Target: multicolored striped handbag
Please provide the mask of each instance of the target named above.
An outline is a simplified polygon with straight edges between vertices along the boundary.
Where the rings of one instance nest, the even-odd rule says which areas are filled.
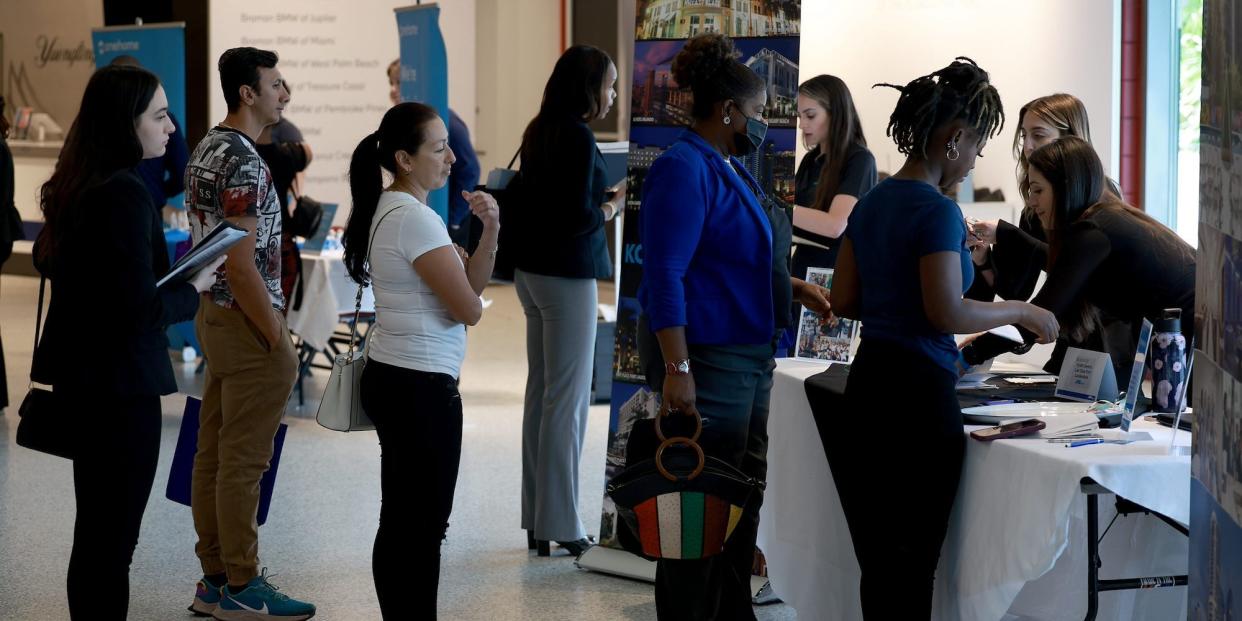
[[[721,552],[726,542],[762,488],[764,483],[719,459],[705,455],[697,441],[702,431],[702,420],[696,414],[697,426],[692,437],[678,436],[666,438],[659,423],[663,415],[656,417],[656,434],[661,442],[654,457],[627,467],[608,483],[607,492],[617,506],[619,516],[634,536],[627,550],[646,558],[689,560],[711,557]]]

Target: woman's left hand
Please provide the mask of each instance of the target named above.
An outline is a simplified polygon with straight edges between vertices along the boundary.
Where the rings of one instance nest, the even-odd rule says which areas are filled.
[[[468,191],[462,190],[462,197],[469,202],[470,211],[482,221],[485,229],[489,228],[493,228],[499,225],[499,208],[494,198],[488,193],[481,191]]]
[[[468,266],[470,257],[468,253],[465,248],[457,244],[453,244],[454,248],[457,252],[464,266]]]
[[[808,282],[795,280],[794,285],[794,297],[801,305],[823,316],[827,316],[831,314],[831,305],[828,299],[831,290]]]

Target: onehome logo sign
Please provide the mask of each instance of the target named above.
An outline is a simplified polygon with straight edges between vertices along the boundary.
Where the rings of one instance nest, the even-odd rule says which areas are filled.
[[[399,36],[418,36],[419,28],[415,23],[411,25],[399,26]]]
[[[140,50],[140,43],[136,40],[107,41],[99,40],[96,53],[100,55],[118,52],[136,52]]]

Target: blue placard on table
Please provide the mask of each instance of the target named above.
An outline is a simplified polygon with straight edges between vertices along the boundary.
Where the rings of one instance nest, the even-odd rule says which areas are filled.
[[[423,103],[435,109],[447,126],[449,117],[447,56],[444,40],[439,24],[439,7],[433,4],[395,8],[399,41],[400,98],[404,101],[411,101]],[[428,198],[428,205],[448,224],[448,200],[447,189],[442,188],[431,192]]]
[[[305,252],[317,254],[323,251],[326,240],[331,230],[335,214],[339,206],[334,203],[321,203],[322,211],[322,217],[314,234],[303,242],[302,249]]]

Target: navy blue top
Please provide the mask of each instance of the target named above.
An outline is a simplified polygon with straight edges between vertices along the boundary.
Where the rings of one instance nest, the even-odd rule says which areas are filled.
[[[448,225],[455,226],[462,224],[470,214],[469,203],[461,195],[461,191],[474,191],[479,181],[481,171],[479,161],[471,143],[468,127],[456,113],[449,109],[448,144],[456,159],[451,167],[448,182],[448,206],[449,212]]]
[[[966,245],[967,233],[962,212],[956,203],[925,182],[890,177],[880,183],[858,202],[849,218],[845,234],[851,241],[860,280],[862,338],[888,341],[923,355],[958,376],[961,356],[952,335],[941,332],[932,326],[924,311],[918,260],[925,255],[948,251],[960,253],[963,291],[969,287],[974,277],[973,265]]]
[[[644,181],[640,217],[643,269],[639,298],[652,331],[684,325],[687,345],[741,345],[771,342],[776,328],[773,295],[773,233],[771,221],[752,187],[759,187],[740,164],[730,169],[730,162],[693,131],[684,131],[673,145],[653,163]]]

